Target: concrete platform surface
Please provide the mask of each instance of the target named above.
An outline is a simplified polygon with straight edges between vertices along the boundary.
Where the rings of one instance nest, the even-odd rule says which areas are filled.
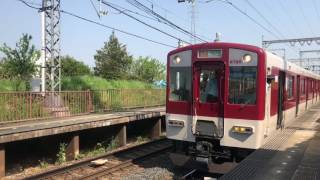
[[[58,134],[88,129],[108,126],[117,124],[121,124],[144,119],[161,117],[165,115],[165,107],[154,107],[150,108],[145,108],[128,110],[128,111],[110,113],[100,114],[91,114],[79,116],[71,117],[58,118],[46,120],[31,121],[29,122],[11,123],[5,124],[0,127],[0,143],[4,143],[21,140]]]
[[[317,105],[308,110],[307,112],[299,117],[291,124],[288,127],[277,133],[261,148],[251,154],[236,167],[228,173],[224,175],[221,179],[228,179],[247,180],[251,179],[268,180],[288,180],[286,179],[296,180],[300,179],[313,180],[320,179],[320,105]]]

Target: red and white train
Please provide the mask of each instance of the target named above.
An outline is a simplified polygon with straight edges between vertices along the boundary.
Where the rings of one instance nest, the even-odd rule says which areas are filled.
[[[302,68],[258,47],[249,45],[230,43],[214,42],[187,46],[173,50],[168,54],[167,67],[166,133],[168,138],[174,140],[176,153],[207,160],[213,160],[220,157],[233,158],[244,156],[248,150],[253,150],[261,147],[274,132],[289,124],[293,119],[319,101],[320,87],[320,76],[312,72]]]

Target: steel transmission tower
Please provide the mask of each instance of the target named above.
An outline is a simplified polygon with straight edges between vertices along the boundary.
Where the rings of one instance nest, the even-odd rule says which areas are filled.
[[[42,40],[41,63],[41,92],[48,91],[61,91],[61,85],[60,81],[61,73],[60,50],[60,0],[42,0],[42,8],[41,12],[42,22]]]

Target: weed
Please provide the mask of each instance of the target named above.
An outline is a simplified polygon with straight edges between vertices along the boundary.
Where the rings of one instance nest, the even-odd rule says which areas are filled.
[[[141,143],[145,142],[149,140],[149,138],[140,136],[138,136],[136,140],[137,143]]]
[[[112,137],[112,138],[106,149],[106,151],[110,151],[116,149],[118,146],[118,140],[116,138]]]
[[[66,150],[67,144],[65,143],[60,143],[59,148],[58,154],[56,156],[57,160],[56,158],[56,164],[61,164],[65,162],[66,162]]]
[[[44,159],[40,160],[39,161],[40,168],[47,168],[49,165],[48,161],[47,161],[43,158]]]

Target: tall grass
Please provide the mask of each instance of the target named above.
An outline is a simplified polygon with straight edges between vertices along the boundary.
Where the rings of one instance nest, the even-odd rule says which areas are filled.
[[[17,91],[15,90],[21,91],[25,91],[26,89],[26,87],[24,83],[21,83],[17,88],[16,90],[17,82],[18,81],[6,79],[0,79],[0,92],[9,91]]]
[[[94,76],[85,75],[85,76],[66,77],[62,79],[62,90],[96,90],[117,89],[147,89],[152,88],[152,85],[150,84],[139,81],[129,80],[107,80],[100,77]]]

